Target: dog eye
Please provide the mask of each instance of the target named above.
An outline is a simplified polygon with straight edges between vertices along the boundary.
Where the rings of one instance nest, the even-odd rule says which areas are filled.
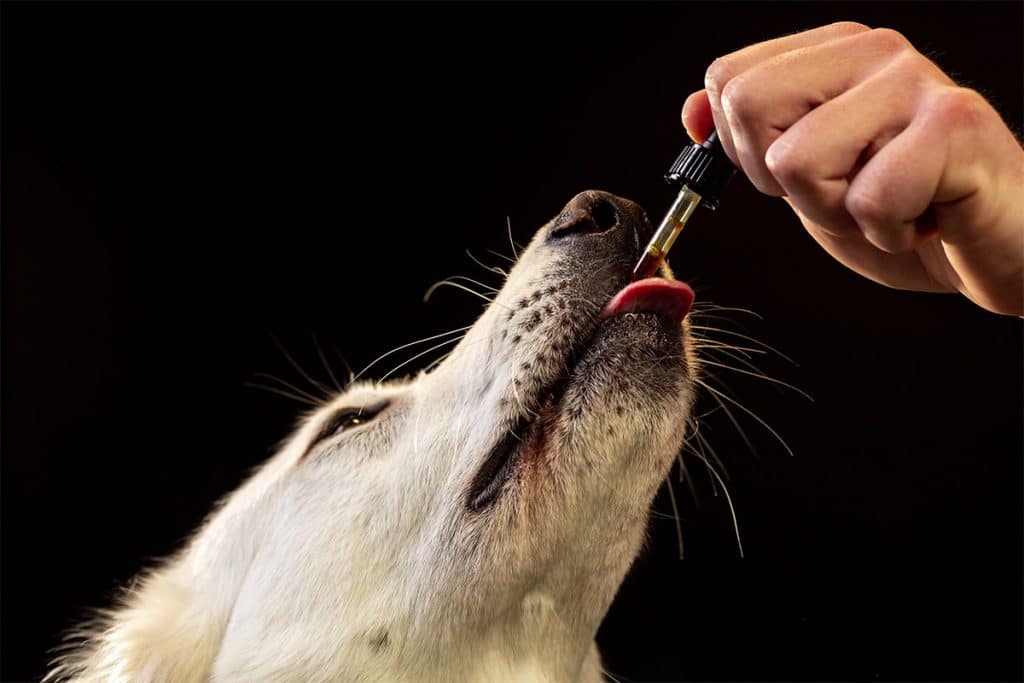
[[[379,404],[357,408],[343,408],[338,410],[325,421],[319,432],[310,445],[310,449],[322,442],[346,431],[370,422],[374,418],[386,407],[388,403],[384,402]]]
[[[364,422],[363,416],[358,412],[348,412],[338,417],[330,426],[331,430],[330,437],[341,433],[351,427],[358,426]]]

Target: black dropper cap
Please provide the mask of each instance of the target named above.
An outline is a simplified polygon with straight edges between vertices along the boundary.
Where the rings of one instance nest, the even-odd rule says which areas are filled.
[[[719,207],[719,195],[735,174],[736,170],[722,147],[716,130],[712,130],[706,140],[701,144],[694,143],[683,151],[671,166],[665,177],[667,182],[677,185],[685,185],[701,196],[703,206],[711,211]]]

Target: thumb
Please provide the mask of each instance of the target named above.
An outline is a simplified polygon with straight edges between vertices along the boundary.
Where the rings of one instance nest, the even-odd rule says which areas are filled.
[[[703,142],[714,128],[714,121],[706,89],[691,94],[686,100],[682,109],[682,122],[685,129],[690,138],[699,143]]]

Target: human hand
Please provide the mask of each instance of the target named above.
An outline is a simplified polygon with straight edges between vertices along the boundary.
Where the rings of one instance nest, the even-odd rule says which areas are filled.
[[[683,124],[692,138],[701,142],[714,126],[728,155],[762,193],[785,198],[810,234],[830,255],[861,275],[893,288],[927,291],[957,291],[984,308],[999,313],[1024,315],[1024,151],[1001,117],[979,93],[959,86],[897,32],[851,23],[838,23],[750,46],[714,61],[706,72],[705,89],[689,96],[682,110]]]

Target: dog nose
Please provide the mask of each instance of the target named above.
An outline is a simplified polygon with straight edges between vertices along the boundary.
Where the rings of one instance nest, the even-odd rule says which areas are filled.
[[[589,190],[575,196],[552,223],[549,238],[556,240],[570,236],[607,233],[621,227],[646,240],[651,232],[649,223],[642,209],[633,202],[605,192]]]
[[[571,235],[601,233],[613,229],[620,221],[620,213],[613,200],[613,196],[593,191],[588,191],[579,194],[568,203],[560,215],[556,218],[552,227],[551,236],[555,239]]]

